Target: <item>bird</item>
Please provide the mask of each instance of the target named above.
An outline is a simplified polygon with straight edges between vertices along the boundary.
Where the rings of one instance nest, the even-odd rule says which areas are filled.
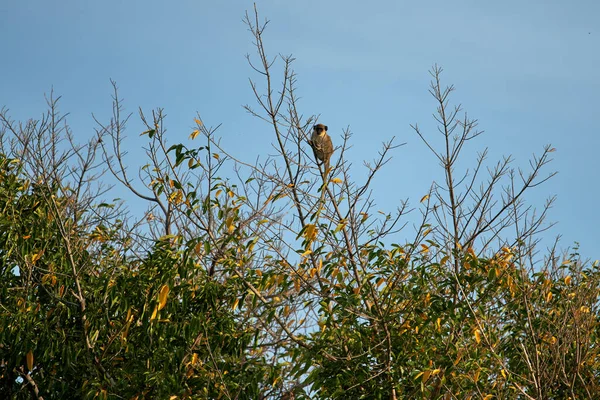
[[[313,126],[313,132],[311,138],[308,142],[312,148],[317,162],[320,161],[324,164],[325,173],[327,173],[329,169],[331,155],[333,154],[334,150],[332,142],[330,136],[326,133],[328,129],[327,125],[318,124]]]

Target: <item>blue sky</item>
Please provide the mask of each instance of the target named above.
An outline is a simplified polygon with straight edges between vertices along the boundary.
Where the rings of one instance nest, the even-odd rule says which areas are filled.
[[[348,154],[360,179],[362,160],[375,158],[380,143],[394,136],[406,145],[396,150],[393,160],[375,183],[379,208],[391,210],[400,199],[410,198],[416,204],[439,173],[437,164],[408,125],[416,123],[434,135],[431,116],[436,104],[427,92],[430,67],[436,62],[444,68],[443,81],[456,86],[454,101],[460,103],[486,133],[467,148],[468,156],[489,146],[491,162],[503,155],[513,154],[518,165],[525,167],[531,155],[550,143],[557,149],[551,168],[560,172],[551,182],[530,192],[529,202],[541,206],[547,196],[559,196],[549,218],[559,223],[548,235],[562,234],[564,247],[578,241],[585,256],[598,258],[600,216],[596,201],[600,194],[596,151],[600,146],[600,137],[594,116],[599,115],[600,1],[510,1],[496,2],[468,1],[294,1],[270,0],[257,2],[261,15],[271,20],[265,38],[269,54],[293,54],[304,115],[319,114],[335,140],[348,125],[354,133],[354,146]],[[172,142],[187,140],[197,110],[207,125],[223,124],[219,131],[231,152],[249,161],[271,152],[269,128],[247,114],[241,106],[253,101],[247,78],[253,75],[243,56],[253,50],[250,36],[241,20],[252,1],[83,1],[1,0],[0,5],[0,41],[3,56],[0,65],[0,106],[7,106],[16,120],[39,116],[44,110],[44,94],[52,89],[62,96],[61,109],[70,113],[69,121],[76,136],[83,141],[93,134],[92,112],[101,118],[109,116],[111,88],[109,79],[116,80],[128,111],[165,107]],[[136,125],[132,123],[128,145],[132,156],[141,148]]]

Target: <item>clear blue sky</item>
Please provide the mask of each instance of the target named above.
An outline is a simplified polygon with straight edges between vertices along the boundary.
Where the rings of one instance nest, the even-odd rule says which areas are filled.
[[[486,134],[467,149],[472,154],[489,146],[492,161],[504,154],[513,154],[519,165],[526,167],[529,157],[550,142],[557,149],[552,167],[560,173],[552,182],[531,192],[529,202],[542,205],[545,198],[556,193],[558,200],[549,217],[559,225],[548,235],[562,234],[565,247],[578,240],[585,257],[600,258],[600,215],[596,201],[600,196],[597,150],[600,146],[598,123],[600,83],[600,2],[595,0],[563,1],[390,1],[257,1],[262,16],[271,19],[265,42],[270,54],[294,54],[304,115],[319,114],[335,139],[347,125],[354,133],[354,147],[349,154],[360,178],[361,160],[375,157],[379,143],[393,136],[407,145],[398,149],[393,160],[375,183],[379,207],[391,211],[398,200],[409,197],[416,204],[433,179],[439,177],[436,163],[408,125],[415,122],[434,133],[431,116],[436,107],[428,92],[428,69],[436,62],[444,68],[444,82],[456,85],[454,100],[463,104],[470,116],[478,119]],[[246,114],[241,105],[253,102],[247,79],[253,75],[243,56],[252,51],[251,38],[241,20],[251,1],[161,1],[1,0],[0,5],[0,106],[7,106],[15,119],[38,117],[44,109],[44,94],[53,89],[63,97],[61,109],[68,112],[75,135],[83,140],[93,135],[92,111],[102,119],[110,113],[110,78],[116,80],[128,111],[165,107],[172,142],[187,140],[197,110],[207,125],[223,124],[219,131],[231,152],[251,162],[256,155],[269,153],[272,137],[268,127]],[[134,156],[140,147],[136,124],[131,125],[129,150]]]

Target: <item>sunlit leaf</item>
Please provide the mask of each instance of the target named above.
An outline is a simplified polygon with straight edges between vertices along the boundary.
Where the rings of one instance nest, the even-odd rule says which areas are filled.
[[[195,130],[189,135],[190,139],[194,140],[198,135],[200,132],[199,130]]]
[[[431,374],[431,371],[429,370],[426,371],[425,370],[422,376],[422,381],[423,383],[427,382],[427,381],[429,378]]]
[[[311,253],[312,255],[312,251],[311,249],[307,249],[306,251],[301,254],[301,256],[305,258],[309,256]]]
[[[427,195],[423,196],[420,201],[420,203],[422,203],[429,199],[429,198],[430,197],[428,193]]]
[[[158,310],[162,310],[165,306],[167,301],[168,295],[170,290],[168,285],[164,284],[161,288],[159,292]]]
[[[342,179],[341,179],[337,177],[335,179],[334,177],[331,181],[332,183],[337,184],[341,184],[343,182]]]
[[[237,308],[239,303],[239,298],[236,298],[236,299],[232,307],[232,309],[234,312]]]
[[[479,329],[475,329],[474,331],[474,335],[475,339],[478,344],[481,342],[481,333]]]
[[[315,224],[307,224],[304,231],[303,235],[306,239],[310,241],[314,241],[316,237],[317,233],[317,228]]]
[[[233,225],[234,220],[234,216],[231,216],[226,219],[225,223],[229,234],[231,234],[234,232],[235,228],[234,223]]]
[[[150,130],[145,131],[140,134],[140,136],[142,136],[148,134],[151,139],[154,134],[155,134],[155,130],[154,129],[150,129]]]
[[[40,259],[43,254],[43,250],[41,250],[36,253],[34,253],[31,257],[31,262],[34,264]]]

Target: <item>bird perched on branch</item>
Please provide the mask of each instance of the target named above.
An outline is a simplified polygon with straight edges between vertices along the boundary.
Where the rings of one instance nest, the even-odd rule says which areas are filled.
[[[325,173],[327,173],[329,169],[331,155],[332,155],[334,150],[332,142],[330,136],[326,133],[328,129],[327,125],[318,124],[313,127],[313,132],[311,138],[308,142],[312,148],[316,159],[324,164]]]

